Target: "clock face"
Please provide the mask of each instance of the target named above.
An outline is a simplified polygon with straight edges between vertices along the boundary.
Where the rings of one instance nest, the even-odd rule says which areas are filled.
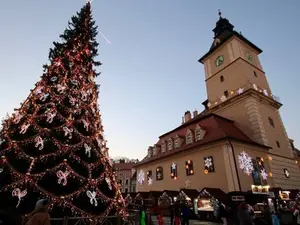
[[[248,61],[252,61],[251,62],[253,61],[253,56],[249,53],[247,53],[247,57]]]
[[[218,67],[222,65],[224,61],[224,56],[222,55],[223,56],[218,56],[215,62],[216,66]]]

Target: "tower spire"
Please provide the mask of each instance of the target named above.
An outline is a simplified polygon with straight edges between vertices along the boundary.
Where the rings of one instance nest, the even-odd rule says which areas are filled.
[[[222,13],[220,9],[218,9],[218,14],[221,20],[222,16]]]

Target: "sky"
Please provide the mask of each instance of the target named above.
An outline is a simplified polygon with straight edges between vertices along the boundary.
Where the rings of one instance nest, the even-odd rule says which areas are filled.
[[[93,15],[100,32],[104,34],[112,44],[110,46],[100,34],[97,39],[100,44],[98,58],[103,64],[98,70],[103,73],[95,80],[101,85],[99,103],[105,132],[111,157],[122,156],[140,159],[144,157],[149,146],[156,143],[160,135],[180,125],[184,111],[203,110],[201,103],[206,99],[203,64],[198,63],[198,59],[208,51],[213,39],[213,29],[218,18],[217,12],[219,8],[224,16],[235,26],[235,30],[242,32],[245,37],[265,51],[259,56],[274,95],[279,96],[283,106],[280,111],[289,137],[295,140],[296,146],[300,147],[300,138],[298,114],[300,110],[299,97],[300,76],[299,71],[300,35],[299,24],[300,20],[299,16],[300,0],[285,1],[261,0],[244,1],[232,0],[92,0]],[[32,0],[28,1],[11,0],[0,3],[0,117],[4,117],[6,113],[12,114],[14,108],[19,108],[21,102],[25,100],[42,73],[42,65],[48,62],[49,49],[66,27],[68,21],[84,4],[85,0]]]

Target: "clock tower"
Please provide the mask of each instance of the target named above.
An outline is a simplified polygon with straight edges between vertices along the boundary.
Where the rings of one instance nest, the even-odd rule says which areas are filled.
[[[246,38],[240,33],[234,31],[234,26],[230,23],[228,19],[222,17],[219,11],[219,18],[214,29],[214,39],[209,51],[198,61],[204,64],[207,95],[207,100],[204,104],[206,109],[221,116],[234,120],[237,126],[242,130],[253,140],[270,148],[269,152],[270,156],[270,165],[272,170],[274,185],[280,187],[299,188],[300,184],[299,168],[293,154],[292,148],[279,112],[279,109],[282,105],[277,97],[273,95],[267,80],[267,76],[264,71],[259,58],[262,50]],[[291,183],[287,187],[285,172],[288,171],[291,175],[289,179]]]

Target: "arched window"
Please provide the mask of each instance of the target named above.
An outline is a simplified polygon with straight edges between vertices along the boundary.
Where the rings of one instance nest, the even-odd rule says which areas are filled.
[[[163,180],[163,168],[161,167],[157,167],[156,172],[156,180]]]

